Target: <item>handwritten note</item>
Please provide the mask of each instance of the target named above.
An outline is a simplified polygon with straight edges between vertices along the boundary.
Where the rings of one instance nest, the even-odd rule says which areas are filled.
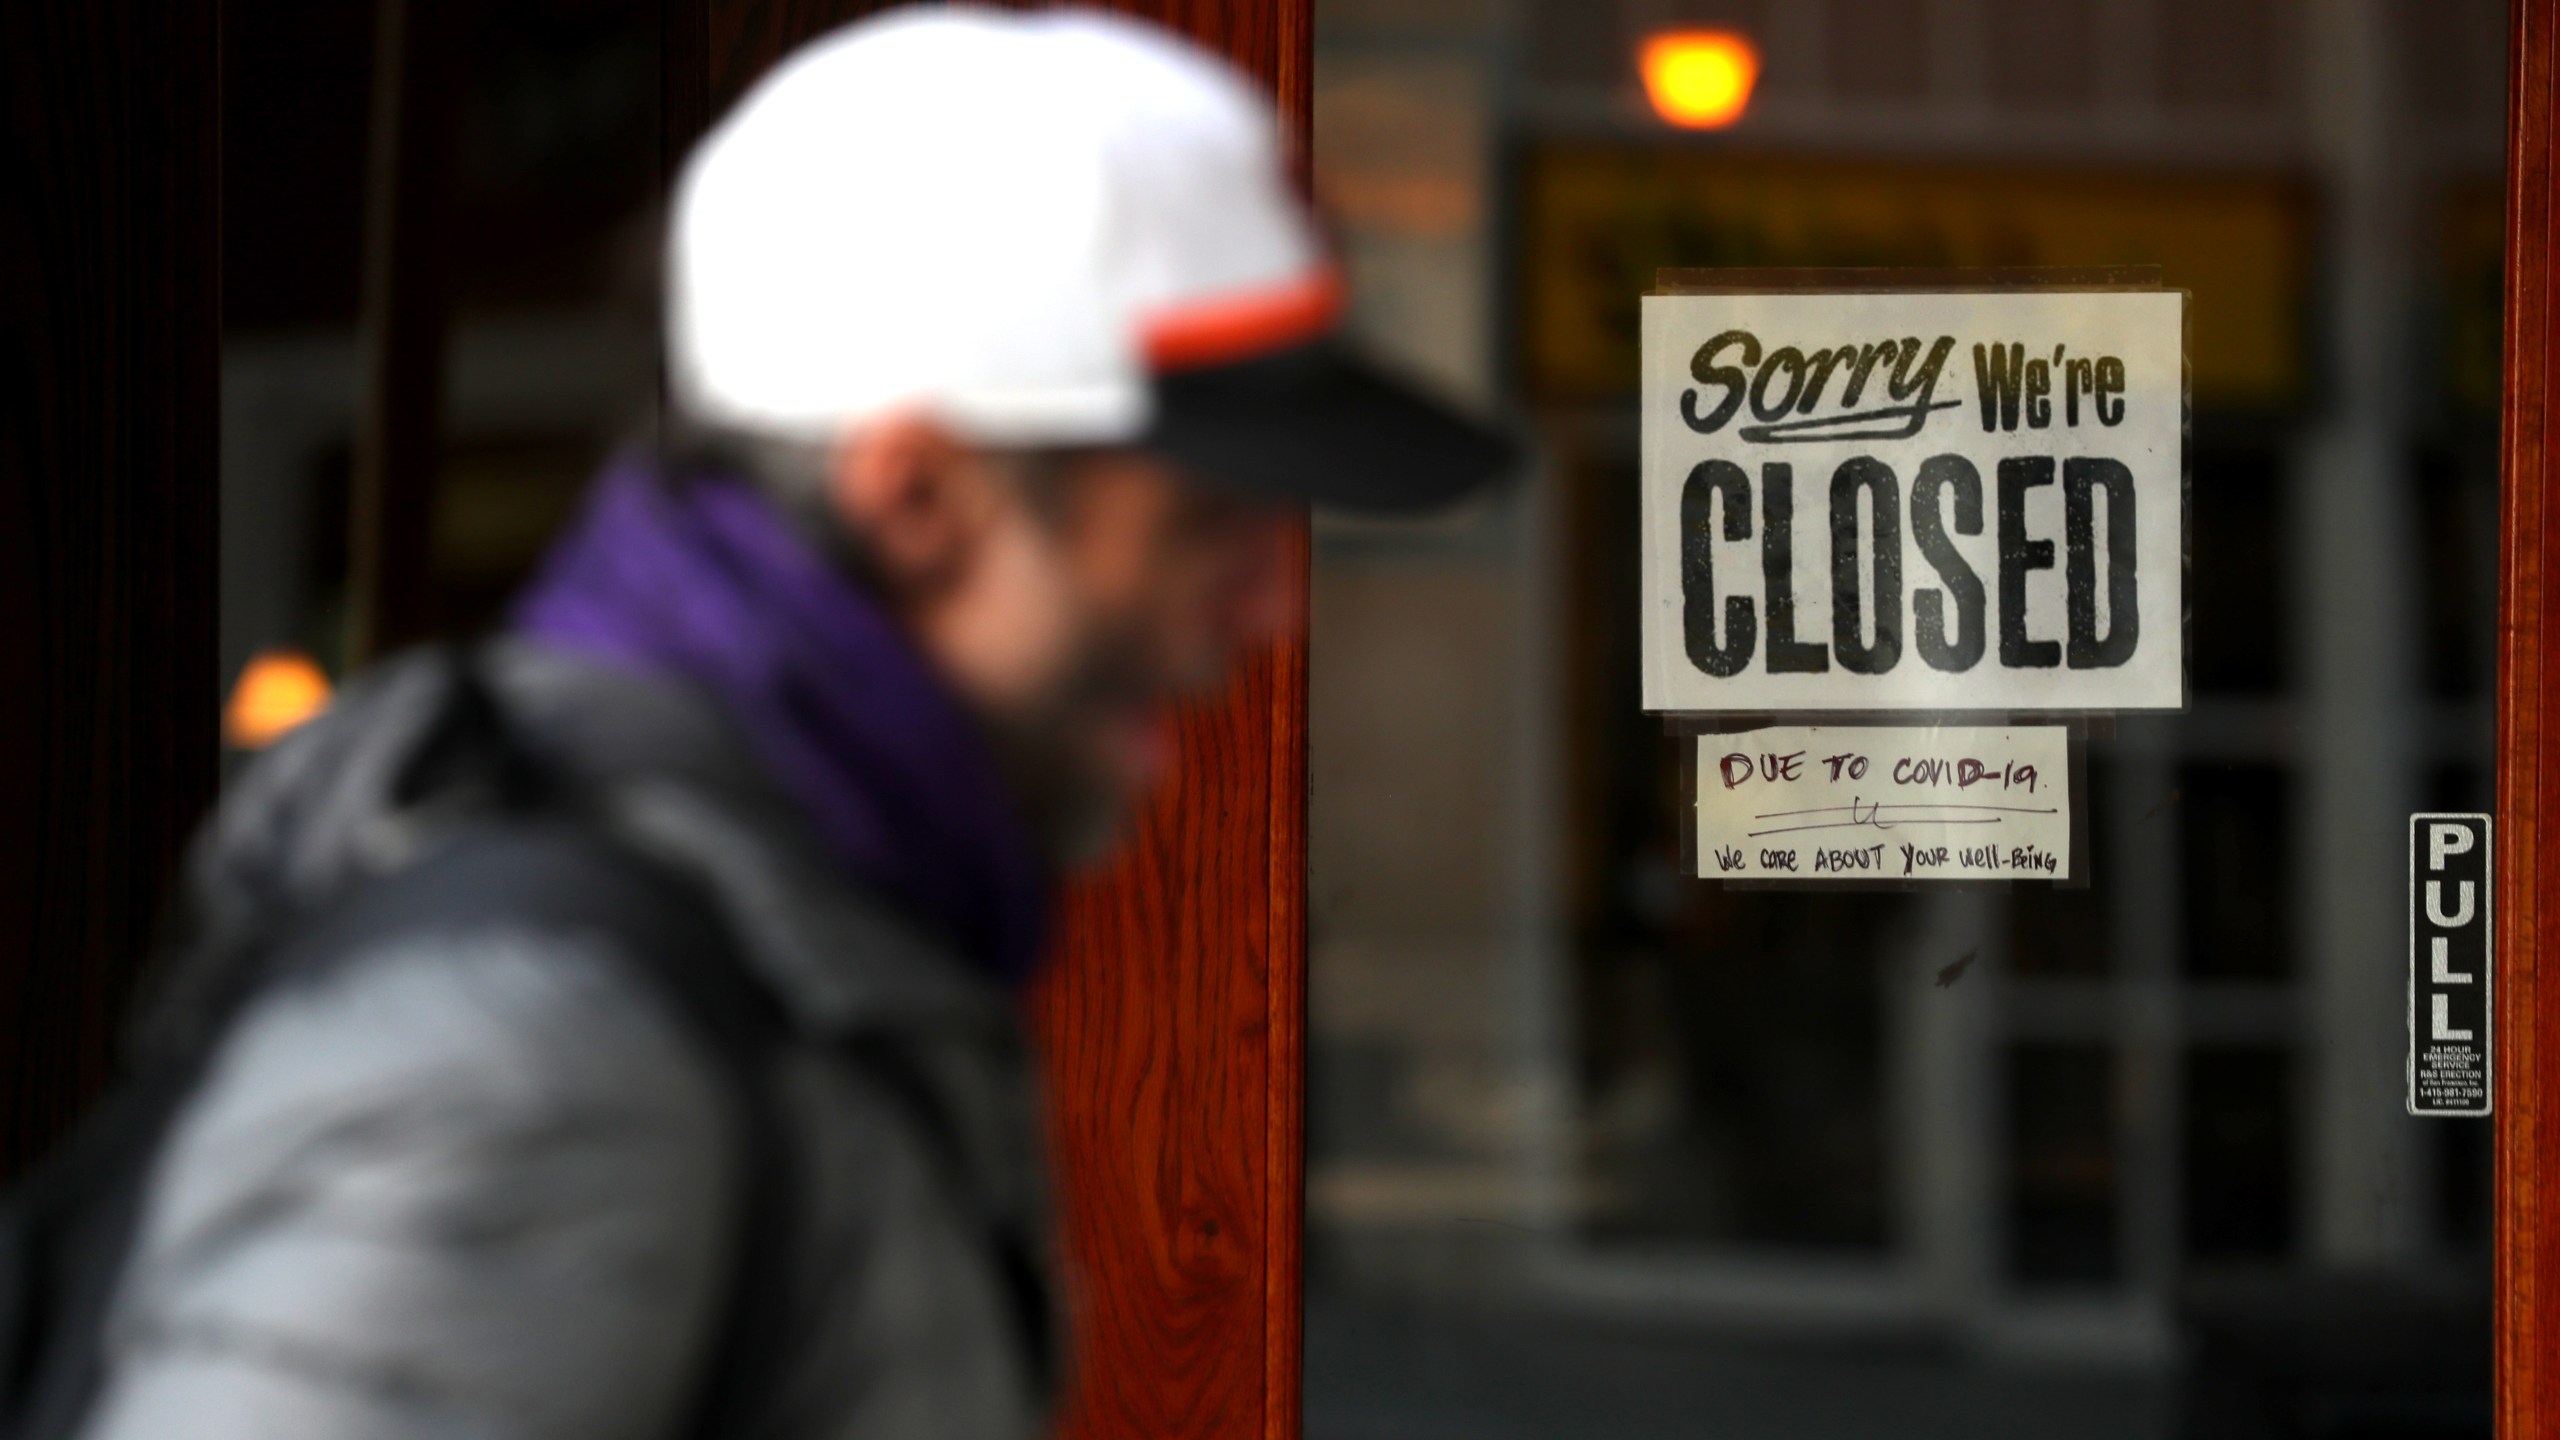
[[[1974,727],[1788,726],[1698,737],[1697,849],[1700,874],[1708,878],[1807,881],[2066,879],[2072,872],[2068,732],[2064,726]]]

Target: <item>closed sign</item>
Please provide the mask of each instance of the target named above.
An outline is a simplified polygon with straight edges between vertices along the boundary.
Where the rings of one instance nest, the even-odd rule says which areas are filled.
[[[1652,296],[1643,299],[1642,525],[1644,704],[1656,711],[2174,710],[2184,704],[2183,295],[2159,291],[2028,291],[1992,293],[1806,293]]]

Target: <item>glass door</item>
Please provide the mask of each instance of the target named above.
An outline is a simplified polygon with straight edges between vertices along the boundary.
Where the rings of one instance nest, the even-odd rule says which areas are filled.
[[[1538,458],[1516,489],[1463,514],[1403,526],[1317,520],[1311,644],[1306,1433],[1314,1440],[1564,1436],[2487,1435],[2490,1429],[2491,1121],[2410,1115],[2410,815],[2491,809],[2498,557],[2498,415],[2506,6],[2349,0],[1840,0],[1368,5],[1317,5],[1314,184],[1341,227],[1365,333],[1454,394],[1523,418]],[[2169,710],[2074,710],[2068,725],[2072,863],[2060,878],[1845,886],[1738,884],[1701,873],[1699,733],[1807,716],[1672,714],[1645,704],[1642,303],[1662,271],[1893,270],[1943,283],[2134,267],[2185,296],[2184,689]],[[1957,353],[1949,394],[1971,405],[1978,362]]]

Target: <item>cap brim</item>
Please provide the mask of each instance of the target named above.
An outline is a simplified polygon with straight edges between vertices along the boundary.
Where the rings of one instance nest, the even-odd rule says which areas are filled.
[[[1138,443],[1214,483],[1261,496],[1376,513],[1423,510],[1459,499],[1507,475],[1518,456],[1513,441],[1331,341],[1320,341],[1229,363],[1165,373],[1155,380],[1156,419]]]

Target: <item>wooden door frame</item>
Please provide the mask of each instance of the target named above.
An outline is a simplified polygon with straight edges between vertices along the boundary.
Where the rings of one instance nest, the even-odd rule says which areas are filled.
[[[2560,386],[2560,197],[2552,164],[2560,127],[2554,60],[2560,57],[2560,0],[2511,0],[2502,415],[2500,637],[2496,766],[2498,892],[2495,1288],[2497,1434],[2505,1440],[2560,1436],[2560,1268],[2560,1237],[2552,1227],[2560,1154],[2560,979],[2545,974],[2544,959],[2560,955],[2560,845],[2543,835],[2540,816],[2560,815],[2560,666],[2551,663],[2560,640],[2560,581],[2549,561],[2560,549],[2560,505],[2552,502],[2560,467],[2553,426]]]
[[[1184,714],[1179,772],[1110,873],[1070,897],[1058,963],[1035,1004],[1051,1099],[1076,1325],[1079,1383],[1063,1410],[1063,1435],[1081,1440],[1144,1436],[1207,1440],[1299,1440],[1302,1429],[1302,1282],[1309,537],[1302,523],[1293,541],[1297,619],[1292,635],[1250,659],[1224,698]],[[1185,30],[1272,87],[1304,176],[1311,145],[1312,0],[1129,0],[1115,6]]]

